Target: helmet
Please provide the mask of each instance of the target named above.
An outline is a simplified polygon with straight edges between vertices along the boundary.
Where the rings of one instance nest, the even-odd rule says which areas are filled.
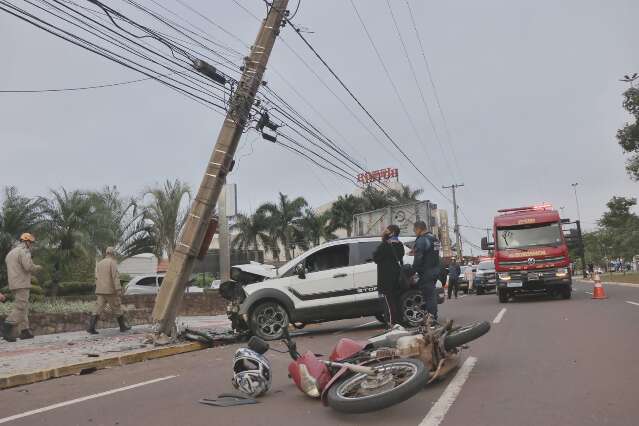
[[[271,366],[267,358],[248,348],[240,348],[235,353],[233,360],[233,373],[232,384],[238,390],[252,397],[260,396],[267,392],[270,388],[272,379]]]
[[[20,237],[20,241],[24,241],[35,242],[35,238],[32,234],[28,233],[23,233]]]

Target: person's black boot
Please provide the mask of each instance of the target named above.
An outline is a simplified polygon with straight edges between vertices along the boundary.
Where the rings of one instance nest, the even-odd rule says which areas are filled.
[[[96,329],[97,322],[98,320],[98,316],[96,315],[92,315],[94,316],[91,316],[88,327],[86,331],[90,334],[99,334],[97,330]]]
[[[125,321],[123,314],[116,318],[118,319],[117,320],[120,328],[120,332],[124,332],[132,329],[131,328],[131,327],[126,324]]]
[[[19,336],[19,337],[21,340],[30,339],[34,338],[34,336],[30,330],[28,329],[24,329],[26,330],[22,330]]]
[[[6,322],[4,322],[2,332],[3,337],[5,341],[10,342],[14,342],[17,340],[16,339],[13,335],[13,325]]]

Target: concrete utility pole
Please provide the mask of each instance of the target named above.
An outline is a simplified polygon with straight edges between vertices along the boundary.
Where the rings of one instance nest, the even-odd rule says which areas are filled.
[[[574,183],[570,185],[573,187],[574,191],[575,198],[577,211],[578,220],[581,221],[580,210],[579,201],[578,197],[577,190],[578,183]]]
[[[226,185],[225,185],[219,199],[219,226],[218,230],[219,240],[219,251],[220,279],[222,283],[230,280],[230,238],[229,231],[228,208],[228,202],[227,197],[228,193]]]
[[[230,101],[229,108],[197,194],[192,204],[179,241],[172,256],[165,278],[158,294],[153,312],[154,331],[158,337],[162,334],[171,335],[174,328],[174,323],[184,292],[185,285],[191,273],[194,261],[201,248],[210,219],[226,178],[233,165],[233,157],[244,129],[277,35],[284,19],[288,0],[274,0],[266,18],[263,22],[254,44],[245,62],[242,76],[234,95]]]
[[[458,215],[458,206],[456,200],[456,190],[458,187],[462,187],[465,185],[462,183],[460,184],[453,184],[449,186],[444,186],[441,188],[448,189],[452,190],[453,203],[454,211],[454,230],[456,237],[456,244],[457,258],[461,263],[462,257],[462,244],[460,232],[459,228]]]

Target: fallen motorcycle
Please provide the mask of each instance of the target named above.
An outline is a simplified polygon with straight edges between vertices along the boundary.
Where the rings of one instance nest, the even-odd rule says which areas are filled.
[[[337,343],[327,361],[308,351],[302,355],[297,351],[296,344],[286,332],[284,342],[293,361],[289,366],[289,374],[300,390],[308,396],[321,399],[323,403],[340,412],[358,413],[374,411],[400,403],[412,397],[427,384],[444,376],[458,365],[460,348],[484,334],[491,328],[488,322],[478,322],[455,328],[451,322],[441,326],[428,317],[423,326],[413,329],[405,329],[400,326],[366,341],[358,341],[344,338]],[[267,343],[256,337],[252,337],[248,347],[259,353],[264,353],[270,348]]]

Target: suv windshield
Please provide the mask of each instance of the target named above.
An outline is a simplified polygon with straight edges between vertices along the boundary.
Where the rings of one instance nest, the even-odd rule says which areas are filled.
[[[558,223],[549,223],[538,225],[530,225],[519,227],[497,228],[497,238],[498,247],[503,249],[510,248],[524,248],[533,246],[558,245],[562,243],[560,227]]]

